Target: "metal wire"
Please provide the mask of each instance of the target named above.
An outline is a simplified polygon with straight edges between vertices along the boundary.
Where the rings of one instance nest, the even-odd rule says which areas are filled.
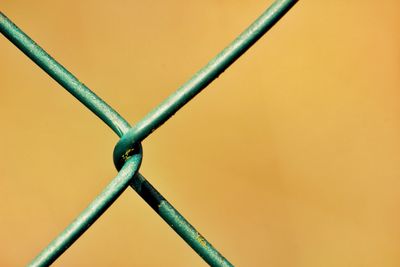
[[[112,108],[67,70],[38,45],[1,12],[0,13],[0,32],[15,45],[26,55],[76,98],[101,119],[119,136],[121,136],[130,129],[130,124]]]
[[[166,121],[197,94],[215,79],[238,58],[282,17],[298,0],[278,0],[269,8],[235,40],[187,82],[140,121],[132,129],[126,120],[55,60],[12,22],[0,11],[0,32],[13,43],[47,73],[101,119],[121,138],[114,150],[114,162],[119,173],[93,202],[54,240],[31,262],[29,266],[48,266],[53,262],[96,221],[129,185],[200,255],[210,266],[232,266],[170,203],[138,172],[142,159],[142,150],[140,142]]]
[[[39,254],[28,266],[48,266],[52,263],[66,250],[98,219],[129,185],[133,177],[139,169],[142,158],[142,154],[141,151],[128,160],[124,165],[118,174],[92,202],[72,223]]]
[[[67,90],[85,105],[90,106],[92,101],[101,104],[91,110],[104,121],[110,121],[109,127],[113,129],[121,129],[122,134],[127,131],[124,127],[118,128],[113,119],[117,118],[120,125],[129,125],[119,114],[85,86],[81,86],[82,83],[49,55],[41,48],[28,36],[5,16],[4,14],[0,12],[0,31],[11,41],[26,54],[45,71],[55,73],[52,77],[62,85],[66,84],[71,85]],[[191,246],[199,255],[209,263],[216,262],[221,264],[214,266],[232,266],[211,244],[202,237],[200,233],[189,224],[165,199],[142,175],[138,175],[131,183],[131,187],[138,192],[141,197]],[[31,266],[48,266],[62,254],[81,235],[88,229],[87,225],[93,224],[98,217],[107,209],[121,192],[129,185],[123,182],[124,187],[118,189],[122,191],[105,191],[89,205],[90,206],[77,217],[80,218],[75,220],[29,264]],[[139,149],[130,149],[129,157]],[[125,178],[133,179],[134,173],[130,176]],[[69,83],[64,83],[64,79],[68,81],[74,81]],[[96,210],[89,207],[97,207]],[[199,237],[193,240],[193,236]],[[162,204],[159,208],[157,204]],[[118,131],[115,132],[120,135]]]
[[[124,153],[134,146],[134,144],[140,142],[166,121],[195,96],[220,75],[245,52],[265,33],[298,1],[296,0],[279,0],[274,3],[226,48],[215,57],[189,80],[178,89],[158,106],[149,113],[129,130],[118,142],[114,150],[114,163],[117,167],[122,165]]]

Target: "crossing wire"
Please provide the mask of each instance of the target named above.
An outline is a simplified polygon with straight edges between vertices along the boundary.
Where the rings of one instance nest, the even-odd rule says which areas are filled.
[[[217,251],[139,172],[138,173],[142,159],[142,147],[140,142],[166,121],[182,107],[222,73],[227,68],[246,51],[286,13],[298,0],[277,0],[241,34],[228,46],[199,71],[187,82],[141,120],[132,127],[124,118],[80,81],[38,45],[0,11],[0,32],[55,80],[102,120],[121,138],[114,149],[113,158],[118,174],[73,222],[43,250],[36,258],[32,260],[29,266],[49,266],[79,238],[108,208],[120,195],[129,186],[135,190],[207,263],[212,266],[234,266]]]

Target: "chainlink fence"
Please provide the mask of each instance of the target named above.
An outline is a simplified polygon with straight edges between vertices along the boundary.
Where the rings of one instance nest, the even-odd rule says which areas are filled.
[[[139,172],[142,159],[142,149],[141,142],[174,114],[215,79],[259,39],[295,4],[298,0],[277,0],[241,34],[228,46],[199,71],[195,75],[137,123],[133,127],[112,108],[46,52],[0,11],[0,31],[7,38],[49,75],[107,124],[120,138],[114,149],[113,158],[118,174],[73,222],[58,236],[34,259],[30,262],[29,266],[49,266],[81,236],[108,208],[122,193],[129,186],[138,193],[171,228],[211,266],[234,266],[215,249]]]

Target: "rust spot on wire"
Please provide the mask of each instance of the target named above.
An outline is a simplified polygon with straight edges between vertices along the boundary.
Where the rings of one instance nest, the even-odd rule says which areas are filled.
[[[201,233],[197,233],[196,239],[200,245],[203,245],[201,246],[206,247],[207,245],[207,243],[205,239],[202,235],[199,234]]]

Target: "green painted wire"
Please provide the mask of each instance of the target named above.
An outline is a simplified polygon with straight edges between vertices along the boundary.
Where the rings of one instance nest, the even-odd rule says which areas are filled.
[[[227,47],[215,57],[189,80],[173,93],[158,106],[150,112],[141,120],[132,127],[119,141],[115,147],[113,157],[114,163],[118,168],[123,162],[123,156],[125,152],[144,139],[165,122],[189,101],[220,75],[245,52],[285,14],[298,0],[277,0],[241,34]]]
[[[111,107],[81,82],[72,74],[59,63],[55,60],[43,49],[38,45],[1,12],[0,13],[0,32],[15,45],[26,55],[62,86],[101,119],[120,137],[129,130],[130,126],[128,122],[123,118]]]
[[[125,181],[130,180],[130,185],[196,252],[209,264],[215,266],[232,266],[193,226],[188,223],[184,217],[169,204],[153,186],[140,174],[134,176],[135,168],[131,168],[131,173],[120,173],[98,197],[57,237],[45,248],[41,252],[28,266],[48,266],[53,262],[64,252],[87,230],[89,226],[97,220],[128,185]],[[128,123],[115,111],[89,89],[80,82],[69,72],[42,49],[29,37],[24,33],[2,13],[0,11],[0,32],[4,35],[27,55],[46,72],[64,87],[81,102],[87,106],[99,117],[104,121],[120,136],[124,134],[129,128]],[[109,190],[111,186],[113,189],[118,188],[118,190]],[[126,169],[123,165],[121,171]]]
[[[105,188],[90,204],[64,231],[60,234],[34,259],[27,265],[31,267],[36,266],[49,266],[79,238],[108,208],[120,195],[129,185],[133,177],[137,174],[142,158],[141,149],[140,152],[136,154],[127,161],[117,175]]]
[[[135,189],[138,193],[170,226],[178,234],[211,266],[215,266],[228,267],[233,265],[224,257],[189,223],[150,183],[149,184],[139,172],[131,182],[131,187]]]
[[[45,71],[98,116],[118,134],[121,138],[114,151],[114,160],[117,168],[125,169],[124,164],[118,160],[129,151],[136,151],[132,148],[167,120],[178,110],[216,78],[239,57],[269,29],[295,4],[296,0],[278,0],[229,46],[224,50],[190,80],[131,129],[128,123],[115,111],[51,57],[7,18],[0,11],[0,31]],[[132,187],[204,260],[212,266],[233,266],[183,218],[151,185],[139,172],[135,177],[129,177]],[[105,210],[115,200],[125,187],[121,187],[121,189],[109,203],[103,206],[104,201],[96,202],[98,198],[58,237],[32,262],[32,266],[45,266],[50,264],[70,246]],[[93,204],[100,213],[94,212],[91,216],[92,220],[88,225],[89,219],[84,214],[90,211]],[[118,174],[116,179],[121,176]],[[110,184],[114,183],[114,179]]]

